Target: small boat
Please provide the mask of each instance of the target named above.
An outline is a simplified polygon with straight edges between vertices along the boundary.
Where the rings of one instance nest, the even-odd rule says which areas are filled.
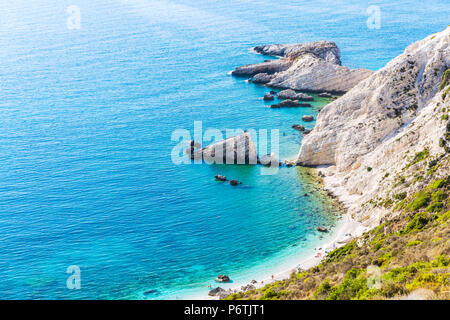
[[[328,232],[328,229],[324,227],[319,226],[318,228],[317,226],[317,230],[320,232]]]

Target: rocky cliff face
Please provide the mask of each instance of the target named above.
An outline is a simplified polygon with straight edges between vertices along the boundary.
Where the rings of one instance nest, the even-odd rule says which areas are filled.
[[[354,217],[369,224],[375,224],[390,211],[379,202],[392,200],[394,196],[404,192],[408,195],[428,183],[432,176],[441,175],[449,175],[446,140],[449,136],[447,123],[450,100],[448,75],[450,66],[450,26],[447,29],[409,46],[404,53],[391,61],[386,66],[358,84],[343,96],[328,105],[319,113],[315,127],[311,133],[304,138],[297,160],[297,164],[313,166],[327,166],[321,170],[325,175],[325,184],[346,203]],[[433,170],[436,166],[440,166],[438,170]]]
[[[254,82],[266,84],[273,87],[288,88],[301,91],[342,93],[347,91],[357,84],[357,83],[371,75],[372,71],[364,69],[360,69],[352,70],[341,65],[340,55],[340,51],[334,42],[321,41],[312,43],[298,44],[258,46],[254,48],[256,52],[267,55],[278,56],[280,59],[266,61],[262,63],[243,66],[237,68],[231,73],[236,76],[252,76]]]

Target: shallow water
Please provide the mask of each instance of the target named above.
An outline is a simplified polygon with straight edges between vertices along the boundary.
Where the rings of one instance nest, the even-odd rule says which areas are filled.
[[[237,283],[257,274],[266,275],[283,265],[294,255],[301,256],[321,240],[315,229],[316,225],[334,226],[339,221],[331,206],[297,168],[281,168],[276,175],[262,175],[260,167],[242,166],[174,165],[169,157],[176,142],[170,140],[175,129],[193,130],[194,121],[202,121],[203,128],[280,129],[280,158],[294,158],[301,144],[301,134],[291,128],[305,114],[314,114],[329,100],[316,98],[312,108],[269,110],[261,98],[269,90],[226,74],[235,67],[268,59],[250,52],[250,48],[258,44],[306,42],[325,39],[336,42],[342,50],[342,64],[376,70],[404,50],[409,43],[446,28],[449,2],[377,1],[381,9],[381,29],[369,30],[366,25],[368,1],[350,5],[346,2],[310,1],[178,1],[131,0],[127,1],[77,1],[81,14],[81,30],[66,28],[68,2],[52,0],[20,1],[3,3],[0,9],[0,161],[0,297],[6,299],[126,299],[182,298],[208,292],[206,288],[219,273],[228,273]],[[81,290],[68,290],[66,268],[75,264],[81,268]],[[216,173],[241,180],[245,185],[236,188],[214,181]],[[305,123],[311,129],[315,123]]]

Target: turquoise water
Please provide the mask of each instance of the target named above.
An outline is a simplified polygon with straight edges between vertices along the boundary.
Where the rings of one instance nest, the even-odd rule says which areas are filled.
[[[268,59],[250,52],[250,48],[258,44],[303,42],[325,39],[336,42],[341,49],[345,66],[378,69],[412,42],[443,29],[448,23],[449,1],[380,1],[355,3],[343,1],[277,1],[147,1],[143,0],[115,1],[30,1],[16,0],[1,4],[0,16],[0,299],[128,299],[184,298],[208,293],[206,288],[219,273],[228,273],[236,283],[280,269],[296,256],[303,256],[322,241],[315,230],[316,225],[337,226],[339,217],[298,168],[281,168],[277,175],[262,175],[259,167],[241,166],[175,165],[171,162],[172,132],[177,129],[193,130],[193,121],[202,121],[205,128],[279,129],[282,159],[295,157],[301,142],[301,135],[290,126],[301,122],[302,114],[316,114],[319,106],[326,104],[326,100],[316,99],[312,108],[269,110],[261,98],[268,90],[226,74],[236,66]],[[366,7],[379,4],[381,11],[381,29],[369,30],[366,24]],[[81,268],[81,290],[68,290],[66,268],[75,264]],[[81,30],[66,28],[67,6],[78,5],[81,13]],[[213,181],[216,173],[243,180],[244,186],[235,188]]]

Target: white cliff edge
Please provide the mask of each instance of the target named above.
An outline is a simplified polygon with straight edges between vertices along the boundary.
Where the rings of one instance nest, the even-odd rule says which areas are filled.
[[[404,53],[389,62],[386,66],[359,83],[344,95],[321,110],[313,131],[304,138],[297,160],[299,165],[318,166],[324,175],[325,187],[334,193],[347,206],[352,217],[368,226],[374,226],[390,212],[385,207],[375,204],[382,199],[389,199],[401,192],[410,194],[428,182],[430,178],[426,171],[431,165],[433,160],[446,158],[448,154],[445,140],[441,141],[447,132],[448,110],[450,106],[450,94],[443,93],[449,90],[449,83],[443,83],[444,73],[450,66],[450,26],[443,31],[432,35],[407,47]],[[440,166],[437,175],[448,176],[448,166]],[[418,154],[426,154],[427,160],[420,162],[414,161]]]

